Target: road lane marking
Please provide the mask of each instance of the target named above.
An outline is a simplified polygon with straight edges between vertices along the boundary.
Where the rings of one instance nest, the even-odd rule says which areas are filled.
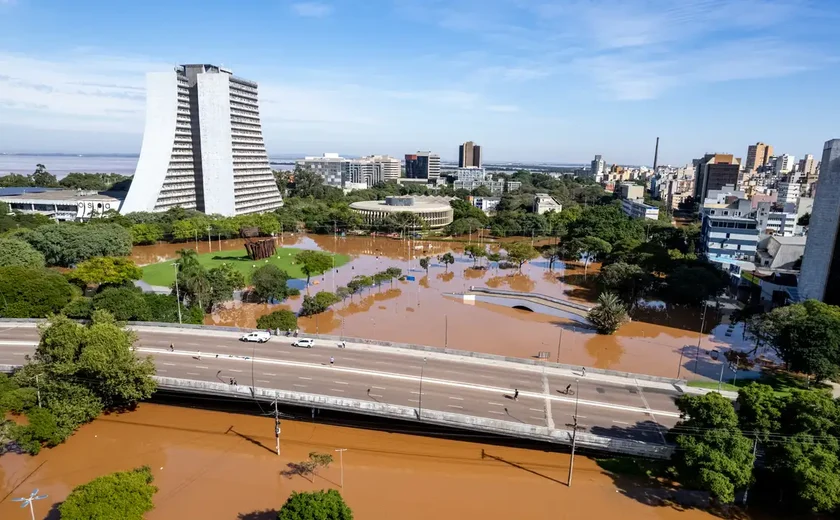
[[[297,384],[293,384],[294,387],[299,387],[303,388],[307,387],[307,385]]]
[[[492,410],[489,410],[488,413],[491,413],[501,415],[507,415],[503,412],[496,411]]]
[[[545,397],[544,407],[544,411],[546,423],[547,427],[553,430],[555,427],[555,422],[554,424],[551,402],[549,398],[551,394],[550,387],[545,370],[542,375],[543,389],[543,393]]]
[[[411,391],[410,393],[413,394],[418,395],[421,393],[418,391]]]
[[[162,369],[157,369],[156,372],[166,373],[167,371],[168,370]]]
[[[384,397],[382,395],[378,394],[369,393],[368,395],[372,397],[380,398]]]
[[[618,421],[614,420],[612,422],[616,424],[629,425],[630,425],[630,423],[622,421]]]
[[[657,432],[659,433],[661,440],[663,444],[667,444],[665,437],[659,426],[660,426],[655,414],[651,409],[646,398],[645,399],[644,393],[641,387],[638,383],[638,380],[636,380],[636,385],[643,403],[648,412],[650,416],[656,424]]]
[[[504,403],[488,402],[488,404],[496,406],[505,406]]]
[[[265,380],[256,380],[256,382],[261,383],[268,383],[271,381]]]
[[[464,399],[465,398],[459,397],[450,396],[449,399],[458,400],[463,401]]]
[[[530,411],[542,412],[544,411],[543,409],[529,408]]]
[[[200,375],[199,373],[187,372],[187,375],[192,375],[196,376]]]
[[[383,390],[387,389],[384,387],[376,386],[372,386],[369,388],[374,389],[378,389]]]
[[[336,389],[332,388],[328,390],[339,392],[343,392],[342,393],[346,391],[342,389]]]
[[[308,377],[298,376],[299,379],[306,380],[312,380],[312,378]]]
[[[175,364],[173,363],[167,363],[166,362],[162,363],[163,365],[170,366],[175,366]]]
[[[13,346],[29,346],[34,347],[38,345],[38,342],[28,341],[16,341],[7,340],[3,341],[0,341],[0,345]]]
[[[543,417],[529,416],[529,418],[537,420],[542,422],[546,419]]]
[[[275,376],[278,374],[270,373],[262,373],[262,375],[269,376]]]
[[[25,356],[28,354],[24,353],[20,353],[16,352],[11,354],[14,356]]]
[[[195,368],[203,369],[207,369],[210,367],[204,366],[195,366]]]
[[[373,376],[388,379],[407,381],[418,383],[420,379],[418,375],[403,374],[345,367],[324,365],[319,363],[273,359],[252,358],[245,356],[233,356],[224,358],[229,361],[236,361],[322,370],[329,370],[359,375]],[[646,414],[654,414],[667,417],[680,418],[679,411],[652,410],[635,406],[615,404],[607,402],[595,401],[560,395],[552,395],[548,398],[554,402],[572,405],[576,403],[580,406],[607,409]],[[478,384],[424,377],[423,382],[428,384],[480,391],[497,394],[508,394],[511,389]],[[192,353],[172,352],[161,349],[153,349],[142,347],[136,350],[159,355],[192,356]],[[542,392],[527,391],[520,391],[520,397],[542,399],[546,398]]]
[[[463,409],[463,407],[458,405],[446,405],[451,408]]]
[[[243,370],[233,369],[229,369],[229,371],[234,372],[241,373],[242,371]]]
[[[334,381],[332,382],[336,384],[349,385],[349,383],[347,382],[338,381]]]

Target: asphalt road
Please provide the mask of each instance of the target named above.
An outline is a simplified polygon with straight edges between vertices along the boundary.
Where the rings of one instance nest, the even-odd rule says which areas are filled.
[[[596,375],[569,374],[504,364],[496,366],[467,360],[454,356],[424,358],[421,353],[381,349],[372,350],[350,344],[344,349],[337,348],[337,343],[317,340],[312,349],[293,348],[292,338],[274,337],[265,344],[241,343],[233,333],[183,329],[154,329],[150,327],[138,331],[137,354],[153,355],[159,375],[187,379],[228,382],[234,377],[238,384],[381,402],[559,428],[571,423],[577,406],[578,424],[584,430],[597,434],[664,443],[663,431],[677,423],[676,391],[641,386],[632,379],[622,382],[598,380]],[[33,353],[38,340],[37,329],[29,325],[11,326],[0,324],[0,364],[25,364],[25,355]],[[570,383],[575,394],[567,395],[564,390]],[[515,389],[519,390],[518,400],[512,399]],[[175,352],[169,352],[169,344],[174,344]]]

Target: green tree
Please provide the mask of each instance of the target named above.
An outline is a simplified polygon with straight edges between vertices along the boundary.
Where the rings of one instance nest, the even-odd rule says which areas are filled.
[[[146,514],[154,508],[153,497],[158,490],[153,484],[153,477],[149,467],[145,466],[126,472],[119,472],[99,477],[74,489],[59,507],[62,520],[118,519],[123,520],[142,520]]]
[[[599,334],[603,334],[610,335],[617,331],[620,326],[628,319],[626,308],[619,298],[615,294],[608,292],[604,292],[599,295],[597,305],[590,310],[587,316],[590,322],[592,322]]]
[[[179,323],[178,308],[178,301],[174,294],[165,294],[143,293],[142,296],[146,303],[148,310],[148,321],[170,323]],[[188,324],[204,324],[204,310],[197,305],[185,306],[181,305],[181,322]]]
[[[210,311],[218,304],[224,302],[233,300],[233,292],[245,288],[245,279],[243,274],[228,263],[224,263],[219,266],[210,269],[207,273],[207,278],[209,286],[209,292],[208,297],[205,303],[205,310]]]
[[[454,264],[455,260],[454,256],[451,252],[447,252],[437,257],[438,261],[444,265],[447,272],[448,272],[448,265]]]
[[[285,331],[296,330],[298,327],[296,314],[290,310],[282,309],[259,317],[257,320],[257,327],[261,329],[278,329]]]
[[[450,205],[453,209],[453,221],[456,221],[464,219],[473,219],[481,225],[487,224],[489,218],[483,211],[464,200],[456,199],[450,200]],[[478,229],[474,225],[473,229]]]
[[[28,187],[33,186],[30,176],[26,175],[22,175],[14,173],[10,173],[6,175],[0,176],[0,187]]]
[[[300,313],[301,316],[308,316],[324,312],[333,304],[338,302],[341,299],[333,293],[326,291],[320,291],[313,297],[305,294],[302,303]]]
[[[132,244],[137,245],[153,244],[162,239],[164,235],[163,230],[158,224],[141,223],[132,225],[130,229]]]
[[[0,267],[13,266],[19,266],[31,268],[42,268],[45,264],[44,256],[38,251],[25,241],[13,238],[0,238]]]
[[[351,281],[347,283],[347,288],[351,291],[351,295],[362,292],[366,288],[374,286],[374,281],[372,277],[364,275],[356,275]]]
[[[392,266],[387,268],[383,271],[384,279],[389,281],[393,286],[393,281],[395,278],[398,279],[402,276],[402,269]]]
[[[808,300],[802,303],[775,309],[765,316],[761,324],[762,333],[767,336],[771,345],[790,370],[812,375],[819,381],[836,376],[840,362],[840,308],[814,300]]]
[[[479,220],[471,217],[469,218],[463,218],[455,220],[449,224],[446,230],[446,234],[452,236],[468,235],[468,234],[476,232],[484,227],[484,224]]]
[[[752,433],[765,442],[769,439],[769,435],[780,431],[782,426],[780,421],[786,404],[786,400],[778,397],[771,386],[757,383],[752,383],[738,390],[738,410],[739,426],[743,431]]]
[[[32,407],[25,413],[28,420],[28,425],[18,425],[14,427],[11,432],[11,437],[18,445],[22,450],[32,455],[38,454],[43,446],[51,447],[59,444],[63,440],[59,432],[59,429],[55,415],[47,409]]]
[[[431,258],[429,257],[423,257],[419,259],[419,264],[421,268],[425,270],[427,274],[430,266],[430,262]]]
[[[475,268],[477,262],[482,258],[488,256],[485,248],[481,246],[473,244],[465,246],[465,253],[473,260],[473,264]]]
[[[704,264],[696,266],[682,265],[676,268],[666,279],[664,294],[668,301],[674,303],[692,305],[698,305],[720,294],[728,284],[728,275],[713,266]]]
[[[140,279],[143,271],[131,259],[123,257],[94,257],[80,263],[70,274],[70,279],[85,285],[124,285]]]
[[[296,166],[293,175],[293,182],[292,195],[296,197],[303,198],[307,197],[320,198],[324,193],[324,180],[322,176],[307,168]]]
[[[752,481],[752,442],[744,436],[738,428],[738,419],[730,402],[715,391],[702,395],[683,395],[677,401],[678,409],[687,419],[677,424],[673,431],[678,448],[672,457],[681,481],[689,486],[708,491],[717,502],[724,504],[733,503],[736,490],[745,488]]]
[[[507,258],[518,265],[519,270],[521,270],[523,264],[526,262],[539,256],[539,254],[536,249],[527,242],[515,242],[504,246],[507,253]]]
[[[132,243],[131,236],[127,230],[117,224],[86,224],[82,225],[66,224],[51,224],[36,228],[25,235],[26,240],[36,249],[44,255],[46,264],[66,267],[74,265],[96,256],[126,256],[130,254]]]
[[[256,296],[259,301],[269,301],[273,299],[281,301],[285,299],[289,296],[290,290],[287,284],[290,275],[273,264],[265,264],[253,270],[251,277],[251,283],[253,286],[252,294]]]
[[[57,313],[68,304],[78,290],[73,287],[64,276],[54,271],[43,269],[34,269],[18,266],[0,267],[0,316],[10,318],[42,318],[52,313]]]
[[[300,264],[302,272],[307,275],[307,285],[308,287],[312,275],[318,275],[326,272],[333,266],[333,259],[331,255],[323,252],[312,250],[305,250],[295,254],[295,262]]]
[[[148,306],[142,292],[138,288],[132,287],[110,287],[95,295],[92,300],[93,310],[102,310],[107,311],[113,315],[116,320],[123,321],[146,321],[150,319],[150,314]]]
[[[640,266],[633,264],[629,264],[622,262],[606,265],[600,271],[598,278],[598,283],[602,290],[612,292],[616,294],[624,301],[629,303],[632,307],[638,299],[642,297],[649,288],[650,284],[649,277]]]
[[[55,176],[47,171],[45,166],[42,164],[37,164],[35,170],[30,178],[33,186],[41,187],[54,188],[59,186],[58,182]]]
[[[352,511],[344,502],[338,491],[332,489],[327,491],[319,491],[298,493],[294,491],[279,511],[277,515],[278,520],[353,520]]]
[[[61,311],[62,314],[73,319],[89,319],[94,309],[92,298],[86,297],[78,297],[69,302]]]

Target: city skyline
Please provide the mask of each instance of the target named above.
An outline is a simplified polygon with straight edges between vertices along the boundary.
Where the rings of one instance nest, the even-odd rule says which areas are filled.
[[[468,138],[482,145],[487,162],[525,161],[587,163],[598,153],[609,163],[650,165],[656,136],[661,136],[660,163],[679,165],[708,153],[724,153],[746,158],[748,144],[771,143],[779,154],[820,156],[820,145],[836,131],[823,115],[840,109],[831,92],[837,39],[831,32],[833,14],[827,1],[773,0],[757,4],[752,0],[685,2],[676,7],[664,1],[639,3],[546,1],[540,4],[510,0],[478,4],[470,1],[374,1],[358,9],[347,1],[295,3],[279,2],[266,6],[231,7],[186,1],[173,4],[155,1],[115,11],[92,1],[84,11],[54,1],[0,0],[0,139],[6,152],[139,153],[143,129],[145,74],[188,62],[220,63],[260,83],[265,142],[270,155],[339,151],[348,155],[387,154],[398,157],[417,150],[432,150],[447,162],[457,158],[457,145]],[[267,39],[248,37],[252,20],[274,20],[284,28]],[[779,124],[772,110],[758,111],[755,106],[776,106],[788,101],[795,117],[809,124]],[[425,72],[406,86],[403,75],[406,61]],[[413,22],[424,28],[409,38],[402,32]],[[181,20],[193,19],[196,28],[185,32]],[[710,109],[731,119],[711,117]],[[223,26],[229,38],[216,37]]]

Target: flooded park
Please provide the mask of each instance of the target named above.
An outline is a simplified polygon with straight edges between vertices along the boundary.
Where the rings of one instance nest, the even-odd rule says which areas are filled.
[[[607,518],[659,520],[703,520],[719,518],[682,500],[680,506],[673,503],[679,492],[605,472],[593,459],[576,456],[572,489],[567,486],[569,453],[499,446],[482,436],[456,432],[447,439],[286,420],[282,421],[281,456],[274,454],[273,418],[145,403],[130,413],[104,416],[81,428],[69,441],[34,457],[9,453],[0,458],[0,519],[27,519],[30,515],[9,497],[24,496],[36,487],[49,498],[38,502],[36,518],[58,519],[55,508],[74,487],[102,474],[150,465],[158,491],[154,498],[155,509],[145,516],[150,520],[197,518],[233,520],[272,520],[290,492],[338,488],[358,519],[369,520],[403,519],[407,520],[480,518],[485,520]],[[335,461],[310,479],[282,474],[288,464],[305,460],[311,451],[333,454]],[[345,449],[340,461],[336,449]]]
[[[656,305],[636,310],[633,319],[612,336],[599,335],[571,320],[484,301],[467,302],[456,296],[473,286],[535,293],[591,304],[597,295],[592,283],[598,272],[597,264],[584,268],[576,263],[555,262],[552,270],[542,257],[527,263],[520,269],[500,269],[484,260],[484,269],[474,269],[474,261],[463,253],[468,240],[478,244],[476,236],[462,242],[397,240],[381,237],[340,237],[329,235],[287,234],[277,240],[278,254],[283,254],[282,247],[316,249],[350,256],[349,263],[313,279],[308,291],[333,290],[359,275],[370,275],[393,265],[415,280],[394,281],[353,296],[324,313],[299,320],[302,332],[420,344],[528,358],[548,351],[550,360],[570,364],[671,377],[718,379],[721,364],[710,357],[710,351],[747,346],[741,338],[741,325],[730,331],[717,312],[710,307],[705,320],[704,334],[700,334],[702,309],[668,308]],[[279,305],[230,302],[205,319],[207,325],[254,327],[258,317],[280,308],[299,309],[301,297],[294,297]],[[242,249],[241,240],[200,241],[134,247],[133,258],[140,266],[175,258],[177,250],[185,247],[198,248],[198,253]],[[436,257],[452,250],[457,262],[446,267],[438,262]],[[428,272],[420,268],[419,258],[432,258]],[[490,242],[489,248],[496,251],[504,243]],[[297,280],[299,287],[306,292],[303,281]]]

